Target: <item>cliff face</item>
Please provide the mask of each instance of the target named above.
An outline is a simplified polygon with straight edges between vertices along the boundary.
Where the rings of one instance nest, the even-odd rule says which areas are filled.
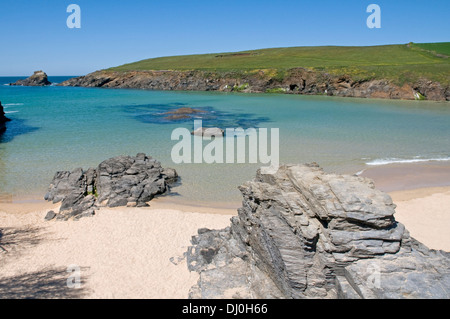
[[[254,180],[246,183],[240,187],[243,197],[242,207],[238,210],[238,216],[232,218],[230,227],[221,231],[200,230],[187,254],[189,268],[200,273],[199,283],[190,290],[191,298],[362,298],[450,298],[450,255],[445,252],[431,250],[412,238],[403,225],[394,220],[395,207],[389,195],[375,189],[372,181],[361,177],[326,174],[315,164],[283,166],[274,174],[263,174],[259,172]]]
[[[324,95],[348,97],[381,98],[415,100],[420,94],[431,100],[441,101],[450,100],[450,91],[448,87],[443,87],[440,83],[421,80],[413,84],[406,84],[400,87],[386,80],[355,81],[345,76],[333,76],[329,74],[309,70],[297,67],[286,72],[285,76],[281,79],[268,70],[260,70],[241,74],[231,73],[218,73],[203,71],[139,71],[125,72],[99,71],[80,77],[71,79],[60,84],[66,86],[98,87],[113,88],[129,88],[159,90],[213,91],[231,92],[231,91],[260,93],[265,92],[271,92],[297,94]]]
[[[6,122],[11,121],[5,115],[4,109],[0,100],[0,134],[2,134],[6,129]]]

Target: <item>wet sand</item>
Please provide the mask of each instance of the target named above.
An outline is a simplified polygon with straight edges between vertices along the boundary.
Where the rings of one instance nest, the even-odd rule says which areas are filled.
[[[400,191],[427,188],[443,187],[450,186],[450,166],[449,162],[430,162],[426,163],[394,164],[369,167],[360,175],[366,177],[373,179],[377,188],[383,191],[388,192]]]

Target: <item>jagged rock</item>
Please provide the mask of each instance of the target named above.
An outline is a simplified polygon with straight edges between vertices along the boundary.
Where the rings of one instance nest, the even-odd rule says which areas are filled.
[[[230,227],[222,230],[199,229],[198,236],[194,236],[192,239],[194,246],[189,247],[187,254],[188,267],[190,271],[196,271],[200,273],[200,278],[197,285],[192,288],[189,293],[189,297],[193,299],[201,299],[230,298],[237,299],[260,298],[264,299],[281,298],[282,294],[267,275],[258,269],[255,264],[249,262],[250,256],[242,242],[234,238],[231,234]]]
[[[241,293],[235,297],[248,297],[318,298],[450,298],[450,259],[448,253],[432,251],[412,238],[403,225],[394,220],[395,206],[388,195],[375,189],[373,182],[363,177],[326,174],[316,164],[283,166],[275,174],[264,174],[259,170],[254,180],[243,184],[240,188],[243,195],[243,205],[238,211],[238,216],[231,219],[231,227],[220,231],[201,230],[192,241],[193,246],[188,249],[187,257],[189,269],[200,273],[200,281],[191,290],[190,298],[222,298],[236,287]],[[213,284],[232,274],[233,279],[217,288]],[[267,287],[261,296],[260,286]]]
[[[28,78],[24,80],[19,80],[14,83],[10,83],[11,86],[47,86],[52,84],[49,80],[48,82],[48,77],[46,73],[42,71],[35,71],[33,75]]]
[[[3,107],[0,100],[0,134],[4,133],[4,132],[6,129],[6,122],[10,121],[10,119],[5,116],[4,108]]]
[[[120,156],[103,161],[96,169],[90,168],[85,172],[80,167],[71,172],[65,171],[56,173],[44,199],[55,203],[62,202],[59,214],[65,219],[76,217],[92,216],[94,211],[99,207],[104,206],[110,207],[127,206],[137,207],[148,206],[147,202],[157,196],[169,191],[169,184],[175,182],[178,176],[174,169],[162,168],[160,163],[140,152],[136,157]]]

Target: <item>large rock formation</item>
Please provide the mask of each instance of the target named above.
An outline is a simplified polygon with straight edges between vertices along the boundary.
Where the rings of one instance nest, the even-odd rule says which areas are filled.
[[[96,208],[104,206],[108,207],[129,206],[134,207],[148,206],[148,202],[158,195],[164,194],[169,191],[169,184],[175,182],[178,178],[176,171],[170,168],[164,169],[158,161],[141,153],[135,157],[121,156],[102,161],[96,169],[90,168],[85,171],[79,167],[71,172],[67,171],[57,172],[52,181],[45,199],[54,203],[62,202],[57,218],[66,220],[72,217],[78,218],[93,215]]]
[[[10,121],[10,119],[5,116],[4,108],[3,107],[0,100],[0,134],[4,133],[4,132],[6,129],[6,122]]]
[[[448,253],[429,249],[411,237],[405,227],[394,219],[395,207],[389,195],[375,189],[373,182],[362,177],[325,174],[316,164],[283,166],[274,174],[262,174],[259,170],[256,178],[240,187],[243,197],[243,206],[238,211],[238,216],[231,219],[231,227],[220,231],[199,230],[199,235],[193,239],[187,255],[189,268],[200,273],[198,284],[191,289],[190,298],[220,298],[224,297],[249,298],[450,298],[450,257]]]
[[[244,74],[235,72],[214,72],[197,70],[189,71],[164,70],[119,72],[103,70],[91,73],[85,76],[69,79],[59,85],[66,86],[100,87],[109,88],[131,88],[157,90],[208,91],[239,92],[248,92],[252,93],[269,92],[274,92],[291,94],[324,95],[348,97],[373,98],[401,99],[412,100],[416,99],[415,95],[419,93],[429,100],[450,101],[450,88],[446,85],[424,79],[419,80],[415,83],[407,83],[402,86],[397,85],[391,81],[381,79],[367,80],[355,80],[348,76],[338,76],[323,72],[302,68],[294,68],[286,71],[285,76],[281,79],[275,76],[273,70],[256,70]]]
[[[11,86],[47,86],[52,84],[49,80],[48,82],[48,77],[46,73],[42,71],[35,71],[33,75],[28,78],[23,80],[19,80],[14,83],[10,83]]]

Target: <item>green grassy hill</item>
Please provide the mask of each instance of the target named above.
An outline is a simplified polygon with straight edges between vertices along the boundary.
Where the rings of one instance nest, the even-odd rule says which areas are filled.
[[[173,70],[201,70],[217,72],[247,72],[263,69],[272,69],[282,75],[285,70],[297,67],[302,67],[337,75],[346,74],[357,80],[380,79],[389,79],[398,84],[416,81],[420,76],[449,85],[450,79],[450,42],[442,43],[391,45],[363,47],[340,47],[336,46],[279,48],[245,51],[234,53],[225,53],[164,57],[144,60],[109,69],[115,71]]]

